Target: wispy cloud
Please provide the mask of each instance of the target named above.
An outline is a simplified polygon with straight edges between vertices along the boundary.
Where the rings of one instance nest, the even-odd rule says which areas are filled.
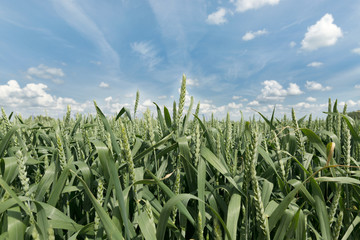
[[[153,70],[157,64],[159,64],[162,60],[158,55],[157,51],[151,43],[146,41],[143,41],[139,42],[134,42],[130,44],[131,47],[133,51],[140,55],[141,59],[142,58],[149,69],[149,70]]]
[[[355,48],[351,50],[353,51],[352,52],[356,54],[359,54],[360,56],[360,48]]]
[[[304,38],[301,43],[302,49],[312,51],[322,47],[332,46],[332,45],[336,44],[337,40],[343,36],[341,28],[333,23],[334,20],[332,15],[327,13],[318,21],[313,25],[309,27],[307,32]]]
[[[63,83],[63,80],[59,78],[66,76],[61,68],[55,68],[49,67],[43,64],[41,64],[37,67],[32,67],[28,68],[26,72],[27,76],[26,77],[31,80],[31,79],[36,78],[52,80],[55,83],[59,84]]]
[[[245,34],[242,38],[244,41],[249,41],[254,39],[254,38],[268,33],[266,29],[262,29],[264,30],[259,30],[254,32],[250,31]]]
[[[118,69],[119,67],[119,57],[117,53],[108,42],[103,33],[94,21],[88,16],[86,14],[82,7],[78,3],[77,1],[58,0],[53,2],[56,12],[72,27],[85,36],[99,48],[102,53],[102,56],[108,66],[112,66],[113,68]]]
[[[103,63],[100,61],[90,61],[90,63],[97,65],[101,65]]]
[[[321,62],[312,62],[306,65],[309,67],[313,67],[318,68],[316,67],[320,67],[324,64]]]
[[[207,20],[206,20],[208,24],[220,25],[226,23],[227,21],[227,19],[225,17],[227,13],[226,9],[224,8],[219,8],[217,11],[212,13],[208,15]]]

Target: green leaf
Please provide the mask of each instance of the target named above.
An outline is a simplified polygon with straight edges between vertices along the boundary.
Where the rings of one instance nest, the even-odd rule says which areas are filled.
[[[233,239],[238,239],[237,237],[237,233],[238,223],[241,207],[241,198],[240,194],[236,193],[235,193],[233,194],[232,194],[228,207],[226,225],[229,231],[232,240]],[[224,239],[228,239],[227,237]]]
[[[313,145],[320,153],[324,158],[327,158],[326,152],[326,148],[322,141],[320,137],[315,134],[312,130],[304,128],[301,128],[301,129],[305,136],[306,135],[308,139]]]
[[[325,239],[331,239],[332,237],[330,229],[330,224],[325,201],[321,190],[319,186],[313,178],[310,179],[313,194],[315,202],[315,209],[319,220],[322,237]]]
[[[93,195],[90,190],[85,181],[73,172],[73,173],[79,180],[82,184],[84,188],[85,192],[89,197],[94,207],[96,212],[97,212],[106,231],[109,239],[111,238],[116,240],[120,240],[124,239],[112,220],[102,207],[97,200]]]
[[[105,144],[97,140],[96,140],[94,141],[93,142],[96,149],[97,149],[100,160],[102,163],[106,163],[104,167],[108,167],[107,171],[109,172],[110,176],[115,187],[115,194],[118,201],[119,207],[120,207],[121,215],[125,229],[127,239],[128,238],[130,238],[130,234],[132,226],[128,226],[128,217],[126,212],[125,201],[122,190],[121,185],[119,180],[119,176],[115,164],[114,160],[109,150]]]
[[[147,240],[151,240],[156,239],[156,229],[154,223],[152,222],[151,221],[146,211],[142,211],[137,219],[141,232],[141,233],[144,237]]]
[[[7,228],[9,239],[14,240],[23,240],[24,238],[26,227],[26,226],[23,221],[20,208],[18,206],[7,210],[8,226],[8,230]]]
[[[66,166],[61,173],[60,176],[54,184],[51,192],[49,198],[48,203],[53,206],[57,206],[56,205],[59,199],[63,189],[67,180],[69,171],[69,167],[67,166]]]
[[[270,216],[269,221],[269,228],[270,232],[276,225],[279,220],[280,220],[288,206],[293,200],[298,192],[301,186],[302,185],[298,185],[283,199],[282,200],[278,206],[272,213]]]

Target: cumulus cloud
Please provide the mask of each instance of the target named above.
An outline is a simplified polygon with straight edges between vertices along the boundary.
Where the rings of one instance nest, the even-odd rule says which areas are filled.
[[[244,104],[239,103],[239,104],[234,103],[236,102],[232,102],[228,104],[228,106],[229,108],[238,109],[244,106],[242,105]]]
[[[101,82],[99,85],[99,87],[104,88],[108,88],[109,86],[109,84],[104,82]]]
[[[288,88],[287,91],[287,95],[299,95],[303,93],[300,89],[300,88],[297,84],[293,83],[290,83]]]
[[[150,107],[154,106],[153,101],[149,100],[151,99],[147,99],[141,104],[146,107]]]
[[[267,5],[276,5],[281,1],[279,0],[231,0],[232,3],[233,1],[236,7],[236,11],[243,12],[253,9],[257,9]]]
[[[254,38],[268,33],[266,29],[262,29],[264,30],[259,30],[255,32],[250,31],[245,34],[242,38],[244,41],[249,41],[254,39]]]
[[[267,80],[262,83],[263,87],[264,86],[261,90],[261,94],[258,96],[258,100],[263,101],[283,101],[287,95],[299,95],[303,93],[298,85],[294,83],[290,83],[288,88],[284,89],[282,85],[275,80]]]
[[[331,46],[336,44],[337,40],[343,36],[341,28],[333,23],[334,20],[332,15],[327,13],[318,21],[313,25],[308,28],[304,38],[301,43],[302,49],[311,51],[323,47]]]
[[[165,95],[161,95],[163,96],[158,96],[159,101],[160,100],[167,99],[167,96]]]
[[[150,70],[153,70],[157,64],[159,64],[162,60],[158,55],[157,51],[153,45],[149,42],[143,41],[139,42],[134,42],[130,44],[132,50],[138,54]]]
[[[314,68],[319,67],[320,67],[324,64],[321,62],[312,62],[306,65],[309,67],[316,67]]]
[[[0,102],[4,107],[13,109],[22,113],[23,114],[39,114],[43,113],[44,109],[48,110],[50,114],[55,114],[65,113],[67,105],[71,105],[73,110],[77,111],[82,112],[92,106],[91,102],[79,103],[71,98],[56,97],[48,93],[48,86],[44,84],[40,83],[30,83],[25,85],[25,87],[21,87],[16,80],[10,80],[5,84],[0,86]]]
[[[110,96],[106,98],[105,97],[105,101],[106,105],[104,106],[100,106],[100,108],[104,111],[114,113],[118,113],[121,108],[125,107],[129,108],[130,106],[130,104],[128,103],[119,103],[121,102],[117,99],[113,99],[113,98],[114,97]]]
[[[355,85],[356,90],[357,89],[360,89],[360,85]]]
[[[305,86],[308,90],[323,91],[328,91],[332,89],[330,86],[326,86],[326,87],[319,83],[314,81],[307,81],[305,85]]]
[[[241,97],[243,96],[238,96],[234,95],[236,96],[232,96],[232,100],[240,100],[242,102],[246,102],[249,100],[246,98]]]
[[[248,106],[258,106],[261,104],[256,100],[250,102],[249,101]]]
[[[289,43],[289,46],[292,48],[296,46],[297,45],[296,42],[292,41]]]
[[[213,104],[206,103],[202,103],[200,109],[200,113],[205,114],[225,114],[226,110],[226,106],[225,105],[219,106],[217,106]]]
[[[356,54],[359,54],[360,56],[360,48],[354,48],[356,49],[352,49],[352,52]]]
[[[27,78],[31,80],[31,79],[36,78],[51,80],[56,83],[61,84],[59,83],[63,83],[63,80],[59,79],[60,78],[66,76],[61,68],[52,68],[47,66],[43,64],[41,64],[37,67],[31,67],[26,70]]]
[[[347,104],[347,106],[351,108],[355,108],[357,111],[360,107],[360,100],[356,101],[350,100],[345,101],[347,102],[341,102],[340,101],[339,106],[342,107],[346,104]]]
[[[317,99],[313,97],[310,97],[306,98],[306,101],[311,102],[316,102],[317,100]]]
[[[217,11],[212,13],[208,15],[207,20],[206,20],[208,24],[219,25],[226,23],[227,21],[225,17],[227,13],[226,9],[224,8],[219,8]]]

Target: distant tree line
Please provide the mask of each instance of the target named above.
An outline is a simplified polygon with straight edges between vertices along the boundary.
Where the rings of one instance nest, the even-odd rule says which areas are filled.
[[[349,116],[354,119],[360,119],[360,110],[356,111],[355,111],[348,113]]]

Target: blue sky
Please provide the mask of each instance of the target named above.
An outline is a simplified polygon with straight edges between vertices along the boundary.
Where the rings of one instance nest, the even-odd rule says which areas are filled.
[[[96,100],[103,110],[110,115],[117,112],[124,106],[133,109],[136,90],[140,91],[140,110],[154,109],[153,101],[171,108],[174,100],[178,101],[180,82],[183,72],[188,77],[187,105],[191,96],[201,103],[201,114],[208,116],[212,113],[220,117],[229,112],[234,119],[238,118],[241,110],[247,117],[253,115],[256,110],[268,115],[276,104],[278,114],[289,113],[294,107],[299,116],[312,113],[316,116],[325,116],[321,111],[326,111],[328,98],[338,99],[341,107],[347,102],[349,110],[360,110],[360,8],[360,2],[353,0],[345,1],[305,0],[301,1],[281,0],[247,0],[209,1],[197,0],[167,1],[163,0],[131,1],[60,0],[52,1],[29,0],[25,1],[0,1],[0,103],[8,112],[13,111],[26,115],[47,113],[53,116],[61,116],[66,110],[66,106],[70,104],[74,112],[94,112],[92,100]]]

